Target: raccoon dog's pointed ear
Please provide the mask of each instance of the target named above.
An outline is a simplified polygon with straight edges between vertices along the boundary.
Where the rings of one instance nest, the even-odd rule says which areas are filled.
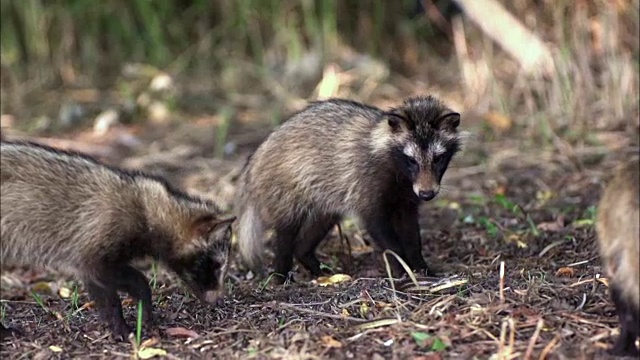
[[[208,214],[198,218],[193,222],[191,230],[195,235],[204,237],[214,231],[219,229],[224,226],[227,226],[235,221],[236,217],[237,216],[218,217],[212,214]]]
[[[452,130],[457,128],[459,126],[461,118],[460,114],[455,112],[451,112],[443,115],[440,118],[440,126],[443,128],[448,128]]]
[[[397,131],[401,130],[402,126],[406,126],[406,122],[407,120],[404,116],[404,115],[394,111],[390,111],[385,113],[385,116],[389,125],[394,132]]]

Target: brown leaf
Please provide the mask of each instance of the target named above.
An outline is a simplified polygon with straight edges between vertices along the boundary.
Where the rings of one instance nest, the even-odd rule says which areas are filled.
[[[94,301],[90,301],[86,303],[84,303],[81,307],[81,309],[91,309],[95,308],[95,303]]]
[[[331,336],[330,335],[326,335],[321,337],[321,341],[323,342],[326,347],[333,348],[340,348],[343,346],[342,343]]]
[[[500,113],[494,112],[489,112],[484,115],[484,119],[496,133],[503,133],[509,130],[513,126],[513,121],[508,117]]]
[[[556,276],[561,277],[572,277],[575,275],[575,271],[573,268],[567,267],[563,267],[559,269],[558,269],[556,273]]]
[[[198,338],[199,334],[192,330],[187,329],[182,327],[177,327],[173,328],[169,328],[164,331],[170,336],[181,337]]]
[[[148,347],[152,347],[156,345],[160,342],[158,338],[157,337],[153,337],[151,338],[146,340],[141,343],[140,347],[143,348]]]
[[[442,358],[440,354],[436,352],[428,354],[417,357],[412,358],[415,360],[441,360]]]
[[[134,300],[132,298],[128,297],[129,298],[125,298],[122,302],[122,305],[125,306],[129,306],[133,304],[134,304]]]
[[[556,232],[562,230],[565,226],[565,221],[564,216],[561,215],[557,217],[555,221],[549,222],[543,222],[538,224],[537,226],[539,230],[543,231],[547,231]]]

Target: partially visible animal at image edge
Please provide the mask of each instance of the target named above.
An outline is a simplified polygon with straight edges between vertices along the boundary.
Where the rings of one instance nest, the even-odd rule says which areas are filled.
[[[408,98],[401,105],[386,111],[350,100],[334,99],[312,103],[274,130],[249,158],[238,180],[235,205],[239,251],[244,263],[252,270],[261,273],[265,246],[265,231],[274,230],[275,272],[286,277],[291,269],[294,257],[313,275],[324,274],[314,250],[334,225],[345,216],[354,216],[360,220],[371,237],[380,248],[393,250],[414,270],[429,271],[422,254],[418,208],[421,202],[431,200],[439,193],[441,180],[452,158],[461,149],[461,135],[457,130],[461,116],[448,108],[433,96]],[[397,276],[403,272],[399,263],[391,258],[393,271]]]
[[[1,233],[0,242],[2,266],[43,266],[73,275],[83,281],[90,296],[96,303],[99,315],[107,324],[115,339],[126,340],[131,329],[125,322],[117,290],[124,291],[143,303],[143,320],[146,327],[152,323],[151,291],[144,275],[132,266],[132,260],[152,257],[178,274],[196,296],[204,302],[215,303],[223,293],[231,243],[231,225],[235,218],[231,216],[222,216],[217,206],[212,203],[189,196],[173,188],[163,180],[137,172],[125,171],[101,164],[87,156],[26,142],[0,142],[1,174],[0,191]],[[2,325],[3,337],[13,331]]]
[[[611,297],[617,310],[621,330],[620,335],[610,352],[615,355],[638,356],[639,352],[635,344],[636,340],[640,335],[640,193],[640,158],[634,157],[619,168],[613,179],[609,182],[599,203],[596,227],[600,251],[605,271],[609,277]]]

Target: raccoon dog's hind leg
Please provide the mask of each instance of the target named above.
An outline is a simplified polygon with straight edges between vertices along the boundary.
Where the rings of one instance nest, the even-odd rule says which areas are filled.
[[[331,229],[340,219],[338,216],[326,215],[319,215],[317,216],[309,216],[304,222],[300,230],[295,243],[295,256],[302,265],[311,273],[315,276],[325,275],[327,271],[320,268],[320,263],[315,254],[315,250],[319,244],[326,236]]]
[[[265,252],[264,226],[263,221],[254,206],[250,204],[245,204],[241,209],[238,215],[237,235],[238,249],[241,257],[246,266],[255,273],[262,273],[264,250]]]

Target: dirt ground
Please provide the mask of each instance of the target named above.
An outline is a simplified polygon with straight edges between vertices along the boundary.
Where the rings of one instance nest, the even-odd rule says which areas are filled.
[[[508,359],[516,358],[577,359],[609,358],[605,352],[618,334],[617,322],[596,250],[593,223],[597,201],[603,185],[619,160],[638,149],[631,147],[612,153],[595,149],[569,155],[523,147],[519,141],[505,137],[491,141],[476,134],[445,175],[444,190],[438,198],[422,207],[423,253],[439,277],[434,279],[418,278],[417,285],[407,279],[390,282],[380,253],[369,246],[368,236],[348,220],[342,227],[352,252],[335,230],[319,249],[320,259],[337,274],[349,274],[347,281],[331,284],[314,279],[297,267],[294,282],[279,287],[251,277],[234,262],[229,274],[228,293],[223,306],[207,306],[195,300],[172,275],[161,271],[152,280],[156,329],[143,333],[141,357],[160,350],[168,358],[279,358],[302,359],[320,358],[353,359]],[[3,323],[21,330],[23,334],[2,344],[0,353],[3,359],[94,358],[135,357],[136,344],[112,342],[79,282],[77,296],[68,292],[77,283],[44,270],[18,270],[2,274]],[[146,169],[165,176],[188,191],[212,198],[228,208],[233,189],[234,176],[248,154],[266,134],[262,131],[242,135],[235,154],[223,159],[213,159],[210,142],[213,132],[211,124],[194,122],[148,132],[122,127],[112,131],[137,133],[139,142],[136,149],[115,144],[114,136],[97,139],[81,133],[65,136],[67,140],[47,139],[49,143],[67,147],[70,138],[100,154],[103,160],[126,167]],[[126,321],[134,325],[136,317],[135,307],[123,294]],[[231,134],[231,139],[240,139],[240,134]]]

